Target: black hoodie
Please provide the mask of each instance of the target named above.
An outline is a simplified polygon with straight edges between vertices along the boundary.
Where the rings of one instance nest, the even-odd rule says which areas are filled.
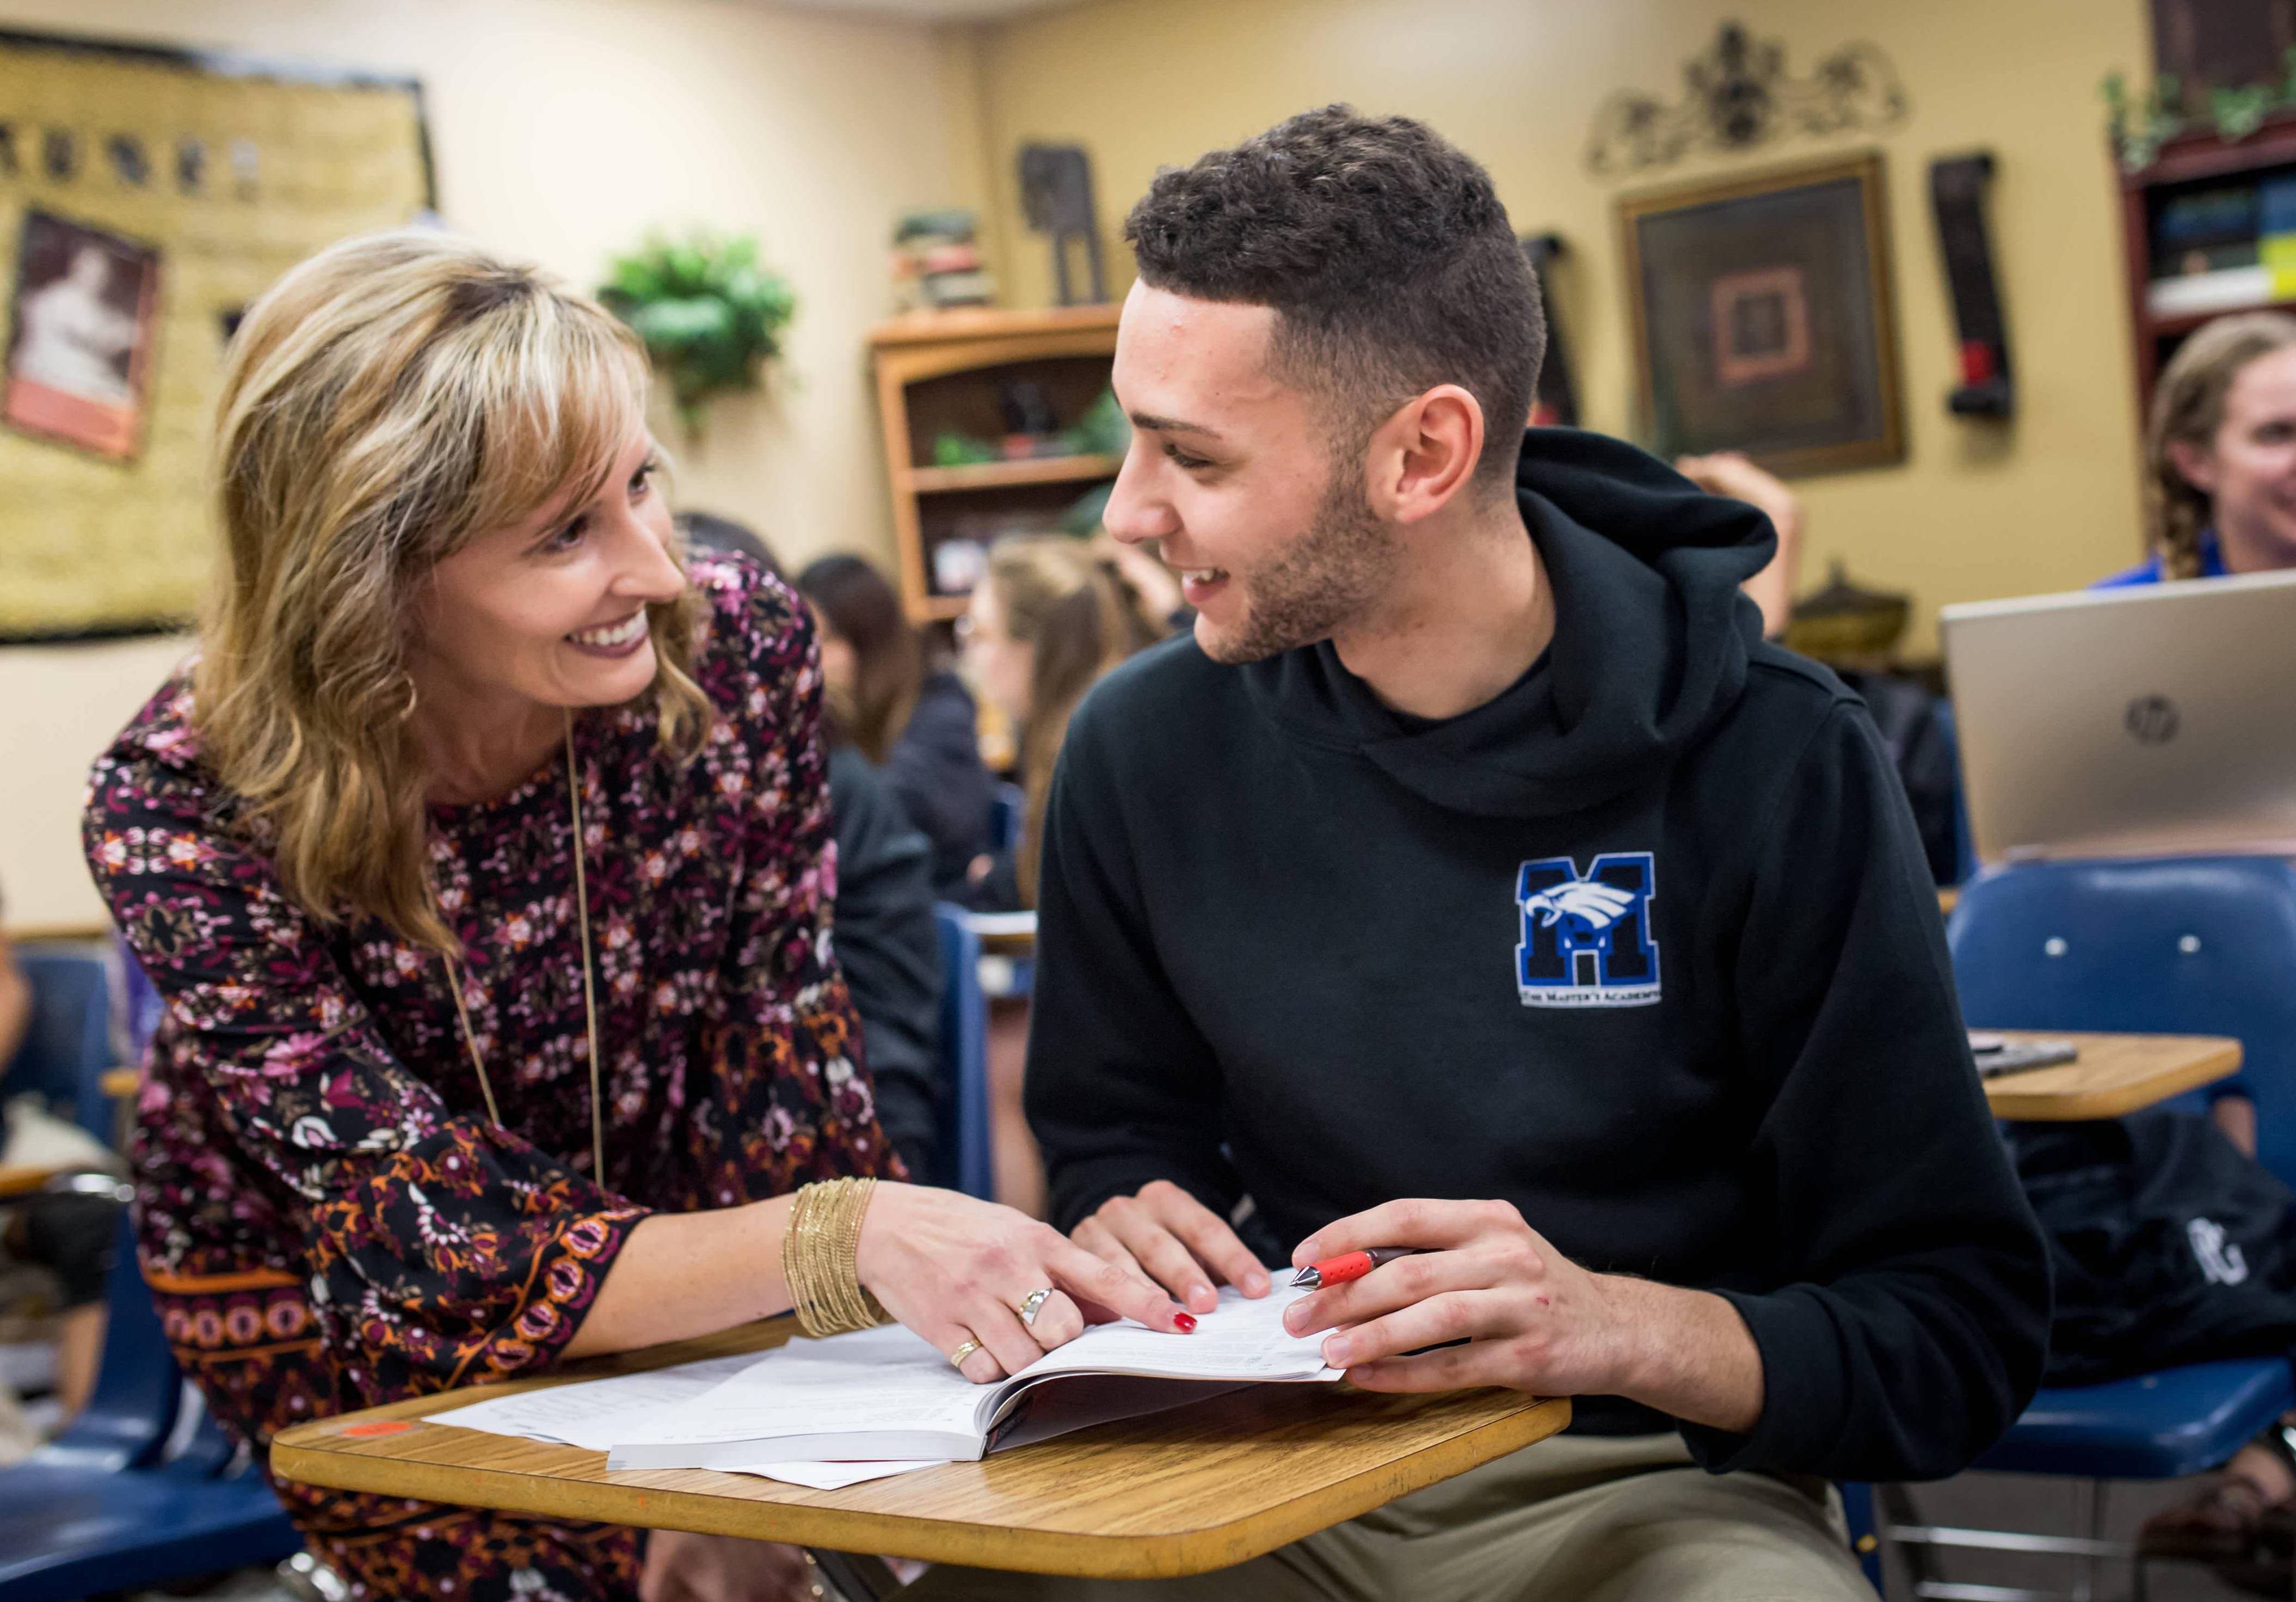
[[[1930,873],[1890,764],[1860,703],[1827,671],[1760,642],[1759,612],[1737,590],[1773,549],[1768,522],[1612,440],[1569,431],[1531,431],[1519,467],[1519,503],[1554,590],[1556,634],[1538,664],[1490,703],[1432,724],[1388,711],[1324,644],[1239,669],[1214,664],[1186,637],[1138,656],[1096,687],[1071,724],[1047,812],[1027,1100],[1063,1227],[1155,1178],[1174,1179],[1224,1214],[1249,1195],[1284,1249],[1329,1220],[1398,1196],[1500,1197],[1579,1264],[1721,1293],[1744,1316],[1764,1361],[1766,1408],[1750,1435],[1680,1426],[1704,1465],[1901,1481],[1956,1473],[2013,1422],[2038,1382],[2049,1315],[2045,1251],[1989,1119],[1959,1019]],[[1669,1427],[1660,1415],[1614,1400],[1581,1402],[1578,1428],[1621,1433]]]

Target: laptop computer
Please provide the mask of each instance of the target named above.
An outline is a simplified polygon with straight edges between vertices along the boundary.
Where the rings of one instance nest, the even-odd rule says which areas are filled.
[[[1980,859],[2244,852],[2296,854],[2296,571],[1952,605],[1940,612],[1971,828]]]

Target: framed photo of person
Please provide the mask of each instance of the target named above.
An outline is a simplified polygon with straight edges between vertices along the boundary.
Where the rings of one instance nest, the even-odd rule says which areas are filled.
[[[1873,152],[1793,168],[1717,178],[1621,199],[1620,221],[1641,404],[1654,452],[1665,457],[1734,448],[1783,476],[1892,464],[1906,456],[1900,380],[1882,154]]]
[[[143,437],[158,317],[160,264],[157,249],[35,207],[23,214],[0,410],[0,421],[20,431],[62,441],[115,460],[133,458]]]

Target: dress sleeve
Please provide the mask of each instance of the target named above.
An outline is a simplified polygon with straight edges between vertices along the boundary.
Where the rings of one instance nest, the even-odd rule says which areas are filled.
[[[212,784],[152,756],[114,752],[94,767],[83,841],[94,876],[122,934],[167,1005],[173,1072],[158,1077],[152,1094],[203,1098],[230,1149],[213,1153],[216,1182],[286,1193],[284,1212],[300,1220],[312,1302],[353,1387],[375,1397],[496,1380],[546,1367],[575,1333],[642,1210],[616,1197],[477,1113],[457,1113],[393,1052],[315,924],[284,895],[269,864],[217,824]]]
[[[837,877],[825,752],[818,735],[823,680],[810,615],[778,581],[762,574],[720,587],[715,596],[718,626],[738,629],[744,645],[748,686],[728,735],[750,746],[736,768],[748,787],[746,871],[736,889],[729,933],[726,1025],[713,1047],[730,1074],[759,1073],[774,1081],[767,1128],[744,1133],[743,1180],[752,1194],[759,1175],[785,1174],[795,1183],[844,1175],[907,1177],[880,1127],[873,1086],[862,1065],[859,1022],[832,950],[832,930]]]

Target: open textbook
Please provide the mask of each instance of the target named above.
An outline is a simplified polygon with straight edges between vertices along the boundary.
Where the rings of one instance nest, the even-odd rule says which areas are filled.
[[[932,1345],[897,1325],[816,1341],[800,1339],[765,1355],[713,1360],[676,1368],[529,1392],[434,1416],[433,1422],[544,1438],[609,1451],[610,1468],[701,1467],[763,1473],[808,1484],[856,1475],[830,1466],[854,1459],[906,1463],[978,1458],[992,1450],[1178,1405],[1247,1383],[1337,1380],[1320,1358],[1320,1338],[1298,1339],[1282,1328],[1281,1311],[1302,1293],[1285,1286],[1254,1302],[1229,1289],[1193,1335],[1165,1335],[1128,1321],[1094,1327],[1007,1380],[984,1386],[965,1380]]]

